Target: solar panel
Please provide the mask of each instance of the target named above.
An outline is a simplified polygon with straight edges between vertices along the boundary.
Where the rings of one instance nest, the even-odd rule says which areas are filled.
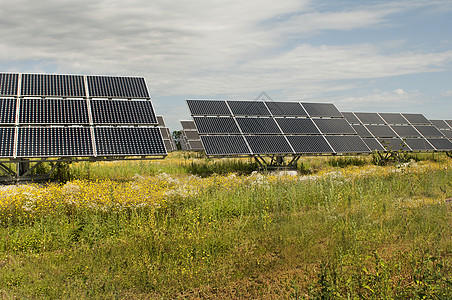
[[[441,131],[444,135],[444,136],[448,138],[448,139],[452,139],[452,130],[443,130]]]
[[[403,141],[414,151],[431,151],[435,150],[427,141],[426,139],[422,138],[408,138]]]
[[[397,134],[387,125],[367,125],[366,128],[376,137],[397,137]]]
[[[231,113],[225,101],[215,100],[186,100],[189,109],[192,115],[211,116],[230,116]]]
[[[265,102],[268,108],[273,116],[299,117],[305,117],[308,115],[307,114],[301,105],[297,102]]]
[[[361,124],[361,123],[358,118],[353,114],[355,113],[349,112],[342,112],[342,114],[347,121],[351,124]]]
[[[294,150],[296,154],[331,154],[334,152],[327,142],[323,136],[318,135],[304,136],[299,135],[295,136],[288,136],[287,138],[289,142]]]
[[[184,133],[187,139],[192,140],[199,140],[200,138],[200,137],[197,131],[190,131],[186,130],[185,132],[184,130]]]
[[[381,125],[385,124],[385,121],[376,113],[356,113],[355,111],[355,114],[360,120],[363,124],[374,124]]]
[[[313,119],[295,118],[275,118],[276,121],[284,134],[320,134],[320,132],[317,128],[312,120]]]
[[[86,100],[70,99],[21,99],[20,102],[19,123],[24,124],[88,124],[89,122]]]
[[[301,103],[301,104],[307,113],[312,117],[343,117],[343,116],[335,106],[331,103]]]
[[[17,157],[58,157],[73,156],[78,157],[89,156],[93,156],[93,151],[91,135],[89,127],[18,127],[18,138]]]
[[[150,99],[145,80],[141,77],[124,77],[102,76],[87,76],[88,87],[89,91],[90,97],[113,98],[125,98],[129,99],[133,98],[138,99]]]
[[[193,117],[198,133],[203,134],[239,134],[240,132],[233,118],[229,117],[223,117],[219,118],[215,117]]]
[[[360,125],[352,125],[353,128],[356,132],[361,138],[369,138],[373,137],[371,133],[364,127],[366,126]]]
[[[408,124],[408,121],[399,113],[379,113],[380,117],[388,124]]]
[[[16,106],[17,100],[15,99],[6,99],[0,98],[0,124],[13,124],[15,123],[16,113]]]
[[[164,140],[167,139],[169,140],[169,136],[168,133],[167,128],[163,127],[159,127],[159,128],[161,132],[161,134]]]
[[[194,121],[188,120],[181,120],[180,122],[182,126],[182,129],[185,130],[196,130],[196,127]]]
[[[0,96],[16,96],[18,92],[18,74],[0,73]]]
[[[355,135],[356,136],[325,136],[325,137],[336,153],[369,153],[371,152],[367,146],[360,137]]]
[[[200,136],[205,149],[206,155],[246,155],[251,153],[247,145],[243,136]]]
[[[167,152],[169,152],[173,151],[171,141],[168,139],[163,139],[164,145]]]
[[[157,116],[156,115],[158,126],[161,127],[166,127],[165,124],[163,117],[164,116],[159,116],[161,115]]]
[[[339,118],[341,119],[313,119],[314,122],[321,132],[325,134],[356,134],[355,130],[351,127],[351,125],[343,118]]]
[[[386,150],[391,151],[404,151],[409,150],[408,146],[399,138],[378,138],[378,140],[380,143]]]
[[[411,124],[423,124],[430,125],[430,122],[421,114],[414,114],[402,113],[403,117],[408,120]]]
[[[240,116],[270,116],[270,112],[262,101],[227,101],[227,103],[232,111],[233,115]]]
[[[91,109],[94,124],[158,124],[151,102],[147,100],[109,100],[93,99],[91,102]]]
[[[13,157],[14,140],[14,136],[15,128],[13,127],[0,127],[0,157]]]
[[[445,136],[437,129],[437,128],[432,125],[415,125],[414,127],[425,137],[438,137],[440,138]]]
[[[95,138],[97,149],[97,154],[100,156],[129,156],[162,155],[167,155],[166,150],[160,135],[159,128],[155,127],[94,127]]]
[[[22,84],[21,87],[21,96],[30,96],[53,97],[85,97],[86,95],[83,76],[79,75],[61,75],[39,74],[22,74],[21,79]]]
[[[445,120],[445,121],[452,129],[452,120]]]
[[[245,134],[282,134],[276,123],[274,119],[270,118],[236,118],[237,122],[241,130]]]
[[[385,151],[385,149],[380,143],[377,139],[373,138],[363,138],[364,143],[366,144],[371,151]]]
[[[450,127],[449,126],[445,121],[446,120],[429,120],[434,126],[441,130],[450,129],[452,128]]]
[[[261,136],[254,135],[250,136],[245,136],[246,139],[250,147],[253,154],[294,154],[290,146],[286,140],[282,135],[275,135]]]
[[[195,151],[203,151],[204,149],[202,142],[199,140],[188,140],[188,145],[189,143],[190,150]]]
[[[397,134],[400,137],[406,138],[407,137],[421,137],[421,135],[413,126],[409,125],[394,125],[390,126]]]
[[[451,151],[452,149],[452,142],[445,138],[427,138],[428,141],[434,146],[436,150],[443,151]]]

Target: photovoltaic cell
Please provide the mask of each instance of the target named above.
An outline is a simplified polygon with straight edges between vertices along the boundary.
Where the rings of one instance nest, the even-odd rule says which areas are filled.
[[[389,151],[398,151],[400,150],[405,151],[409,150],[408,146],[399,138],[378,138],[378,140],[385,149]]]
[[[440,138],[445,136],[437,129],[437,128],[432,125],[415,125],[414,127],[425,137],[438,137]]]
[[[430,122],[421,114],[414,114],[402,113],[403,117],[408,120],[411,124],[423,124],[430,125]]]
[[[83,76],[79,75],[61,75],[39,74],[22,74],[21,79],[22,83],[21,88],[21,96],[31,96],[54,97],[85,97],[86,95]]]
[[[233,118],[229,117],[223,117],[219,118],[215,117],[192,117],[196,125],[199,134],[239,134],[240,132]]]
[[[173,151],[171,143],[172,142],[168,139],[163,139],[164,145],[167,152],[169,152]]]
[[[151,102],[147,100],[107,100],[93,99],[91,102],[91,109],[94,124],[157,124],[157,122]]]
[[[307,114],[301,105],[297,102],[271,102],[267,101],[266,104],[273,116],[299,117],[303,117],[307,116]]]
[[[227,103],[232,111],[233,115],[240,116],[270,116],[270,112],[262,101],[227,101]]]
[[[97,154],[100,156],[127,156],[162,155],[167,155],[166,150],[160,135],[159,128],[155,127],[94,127],[95,137],[97,148]]]
[[[324,137],[319,135],[305,136],[298,135],[296,136],[288,136],[287,138],[289,142],[294,150],[296,154],[330,154],[334,152],[326,141]]]
[[[362,125],[352,125],[353,128],[356,132],[361,138],[369,138],[373,137],[371,133]]]
[[[404,142],[410,147],[412,151],[431,151],[435,150],[427,141],[426,139],[422,138],[406,138],[408,139],[404,139]]]
[[[21,99],[20,101],[19,124],[88,124],[89,122],[86,100],[68,99]]]
[[[344,118],[339,118],[341,119],[313,119],[314,122],[322,133],[327,134],[356,134],[356,132]]]
[[[336,107],[331,103],[301,103],[306,112],[312,117],[343,117],[342,115]]]
[[[251,149],[253,154],[294,154],[290,146],[286,140],[282,135],[276,135],[260,136],[255,135],[251,136],[245,136],[246,139]]]
[[[167,139],[169,140],[169,137],[167,129],[163,127],[159,127],[159,128],[161,132],[162,137],[164,140]]]
[[[397,134],[400,137],[406,138],[409,137],[421,137],[421,135],[413,126],[409,125],[394,125],[390,126]]]
[[[433,124],[437,129],[442,130],[447,129],[451,129],[448,125],[444,120],[429,120],[431,124]]]
[[[205,149],[206,155],[246,155],[251,153],[247,145],[243,136],[200,136]]]
[[[360,120],[363,124],[374,124],[381,125],[385,124],[384,120],[376,113],[356,113],[355,111],[355,114]]]
[[[277,118],[275,119],[284,134],[320,134],[319,130],[317,128],[312,120],[313,119],[295,118]]]
[[[452,129],[452,120],[445,120],[445,121]]]
[[[378,138],[381,137],[397,137],[397,134],[387,125],[367,125],[366,127],[374,136]]]
[[[452,139],[452,130],[443,130],[441,131],[444,135],[444,136],[448,138],[448,139]]]
[[[14,140],[14,136],[15,128],[11,127],[0,127],[0,157],[13,157]]]
[[[140,77],[124,77],[102,76],[87,76],[88,86],[90,97],[115,98],[125,98],[129,99],[133,98],[138,99],[148,99],[150,98],[144,78]]]
[[[93,150],[90,129],[87,127],[18,127],[18,140],[17,157],[56,157],[73,156],[78,157],[93,156]]]
[[[452,142],[445,138],[427,138],[428,141],[434,146],[436,150],[441,151],[451,151],[452,149]]]
[[[273,118],[236,118],[237,122],[240,128],[244,134],[281,134],[281,132]]]
[[[342,114],[347,121],[351,124],[359,124],[361,123],[358,118],[353,114],[355,113],[349,112],[342,112]]]
[[[196,130],[196,127],[194,121],[188,120],[181,120],[180,122],[183,130]]]
[[[355,135],[356,136],[324,136],[332,147],[335,153],[367,153],[371,152],[367,146],[359,136]]]
[[[379,113],[380,117],[384,119],[384,121],[388,124],[408,124],[408,121],[399,113]]]
[[[0,96],[16,96],[18,92],[18,74],[2,73],[0,73]]]
[[[15,123],[16,111],[16,106],[17,100],[15,99],[6,99],[0,98],[0,124],[13,124]]]
[[[366,144],[371,151],[385,151],[385,148],[381,145],[377,139],[373,138],[363,138],[364,143]]]
[[[226,104],[226,101],[210,100],[186,100],[189,110],[192,115],[199,115],[204,116],[202,115],[221,116],[231,116],[231,112]]]

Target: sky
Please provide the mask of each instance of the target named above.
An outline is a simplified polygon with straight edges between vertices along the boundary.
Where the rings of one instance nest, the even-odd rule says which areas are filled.
[[[191,119],[185,99],[213,99],[254,100],[264,91],[273,101],[333,102],[340,111],[421,113],[430,119],[452,119],[452,0],[371,1],[247,0],[171,0],[81,0],[75,1],[51,0],[0,0],[0,72],[133,76],[145,76],[156,114],[162,115],[172,131],[181,129],[180,120]]]

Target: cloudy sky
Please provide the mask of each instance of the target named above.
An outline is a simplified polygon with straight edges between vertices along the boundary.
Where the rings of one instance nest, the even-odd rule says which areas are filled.
[[[452,0],[365,1],[319,0],[214,0],[169,1],[159,0],[89,0],[67,1],[0,0],[0,72],[28,72],[97,75],[145,76],[157,114],[163,115],[171,130],[181,129],[179,120],[190,118],[184,99],[255,99],[264,91],[274,100],[301,100],[307,102],[332,102],[342,111],[399,112],[423,113],[429,119],[452,119]]]

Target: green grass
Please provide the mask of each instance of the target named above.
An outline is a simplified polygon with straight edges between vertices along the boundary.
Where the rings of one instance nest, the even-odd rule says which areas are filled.
[[[18,221],[0,228],[0,294],[2,298],[87,299],[211,298],[296,299],[389,299],[452,299],[452,206],[443,199],[452,196],[452,171],[449,164],[443,161],[444,168],[417,171],[411,168],[394,166],[394,172],[373,174],[353,177],[322,176],[296,181],[259,182],[264,177],[256,176],[256,186],[215,186],[187,199],[174,201],[154,212],[146,209],[92,213],[87,211],[43,215],[31,220]],[[240,171],[247,162],[218,163],[201,159],[189,160],[177,157],[172,167],[161,162],[93,164],[71,166],[83,177],[89,172],[88,178],[98,180],[110,176],[120,181],[129,180],[136,174],[151,176],[163,172],[177,176],[189,176],[191,165],[205,173],[229,173],[235,165]],[[332,161],[327,157],[301,161],[307,168],[339,170],[341,165],[361,165],[361,158]]]

